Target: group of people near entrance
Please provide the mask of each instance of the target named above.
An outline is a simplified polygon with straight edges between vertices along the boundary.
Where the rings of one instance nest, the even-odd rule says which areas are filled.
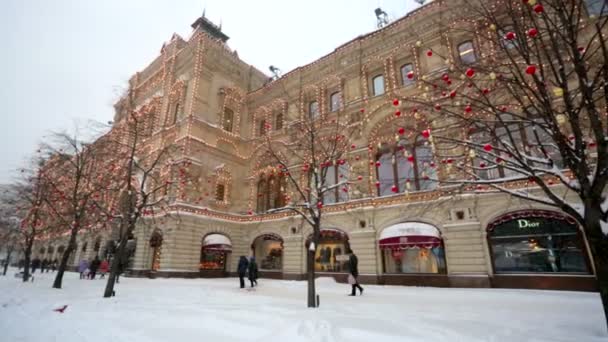
[[[237,268],[237,272],[240,280],[240,288],[245,288],[245,277],[247,276],[251,284],[251,287],[257,286],[258,272],[258,267],[254,257],[247,258],[246,256],[240,256]],[[358,289],[361,296],[364,290],[358,282],[358,259],[351,249],[347,249],[346,253],[349,255],[348,267],[349,273],[347,279],[352,288],[350,296],[356,296],[356,290]]]
[[[93,280],[98,272],[101,274],[100,279],[104,279],[105,275],[109,270],[109,263],[107,259],[101,260],[96,256],[89,264],[88,260],[84,259],[80,261],[78,267],[78,271],[80,274],[80,279],[89,279]]]

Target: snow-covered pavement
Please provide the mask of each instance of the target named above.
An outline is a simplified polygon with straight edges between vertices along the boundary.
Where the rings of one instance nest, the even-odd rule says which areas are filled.
[[[117,298],[101,299],[105,280],[79,280],[77,274],[67,273],[62,290],[51,289],[53,274],[36,275],[36,282],[24,284],[12,276],[13,270],[10,276],[0,278],[0,341],[123,342],[164,341],[186,342],[193,341],[321,341],[325,342],[342,341],[553,341],[607,341],[608,337],[603,319],[599,295],[594,293],[484,289],[450,289],[378,286],[366,286],[363,297],[348,297],[349,285],[337,284],[329,279],[318,279],[317,285],[321,300],[321,308],[306,309],[306,283],[300,282],[261,279],[255,291],[238,290],[238,279],[122,279],[117,289]],[[52,311],[64,305],[69,305],[63,314]]]

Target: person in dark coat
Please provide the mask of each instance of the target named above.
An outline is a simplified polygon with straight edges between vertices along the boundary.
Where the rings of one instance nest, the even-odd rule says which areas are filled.
[[[346,254],[349,254],[349,283],[352,287],[352,291],[350,296],[356,296],[356,289],[359,289],[361,296],[363,292],[363,288],[359,284],[357,279],[359,274],[358,269],[358,259],[352,250],[348,249]]]
[[[38,269],[40,266],[41,262],[39,258],[35,258],[31,263],[32,274],[35,273],[36,269]]]
[[[244,280],[246,273],[247,273],[249,264],[247,259],[245,256],[241,256],[238,263],[237,270],[240,281],[240,288],[244,288],[245,284]]]
[[[251,257],[248,267],[248,277],[250,281],[251,285],[251,287],[257,286],[258,271],[258,267],[254,257]]]
[[[98,269],[101,263],[98,256],[96,256],[94,260],[91,263],[89,267],[90,271],[89,275],[90,273],[89,279],[95,279],[95,276]]]
[[[45,270],[46,268],[48,272],[49,261],[46,258],[42,260],[41,265],[41,273],[45,273]]]

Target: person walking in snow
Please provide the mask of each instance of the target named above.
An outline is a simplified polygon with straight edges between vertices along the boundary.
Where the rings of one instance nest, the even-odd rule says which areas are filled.
[[[361,296],[363,292],[363,288],[359,284],[357,278],[359,274],[358,269],[358,258],[351,249],[347,249],[347,254],[349,254],[349,264],[348,262],[349,269],[348,282],[352,287],[352,291],[350,296],[356,296],[356,289],[358,288]]]
[[[89,266],[88,261],[85,259],[84,259],[79,262],[78,271],[80,274],[80,279],[85,279],[85,272],[88,268]]]
[[[101,274],[100,279],[104,279],[105,275],[109,270],[109,263],[107,259],[104,259],[100,264],[99,270]]]
[[[51,268],[53,273],[54,272],[55,272],[57,268],[58,260],[56,259],[54,260],[53,260]],[[48,270],[47,271],[48,273]]]
[[[46,258],[42,260],[41,264],[41,268],[40,273],[45,273],[45,269],[48,269],[49,265],[49,263],[48,258],[47,260]]]
[[[40,259],[36,257],[31,263],[31,266],[32,272],[30,273],[34,274],[37,268],[38,269],[40,267],[41,263]]]
[[[251,285],[252,288],[257,285],[258,271],[258,267],[254,257],[251,257],[248,267],[248,277],[250,281]]]
[[[244,288],[245,284],[244,280],[246,273],[247,273],[249,264],[247,258],[244,256],[240,256],[239,262],[237,268],[237,272],[239,277],[240,283],[240,288]]]
[[[94,280],[98,269],[99,269],[100,263],[98,256],[95,256],[94,260],[91,263],[89,267],[90,271],[89,275],[89,279]]]

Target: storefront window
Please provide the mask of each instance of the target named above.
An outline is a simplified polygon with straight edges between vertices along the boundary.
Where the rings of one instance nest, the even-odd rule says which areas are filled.
[[[528,211],[513,213],[496,220],[488,226],[488,237],[494,265],[495,273],[589,273],[586,257],[586,251],[579,229],[574,220],[556,212],[540,211]]]
[[[348,237],[345,233],[339,230],[328,229],[326,230],[322,230],[319,243],[316,249],[315,260],[315,271],[324,272],[348,272],[348,255],[344,252],[350,248]],[[306,244],[307,248],[312,240],[312,236],[310,236]]]
[[[445,253],[442,239],[439,230],[433,226],[425,223],[415,222],[402,223],[389,227],[382,231],[379,240],[379,246],[382,250],[383,255],[384,273],[429,273],[442,274],[446,273]]]
[[[201,255],[199,268],[202,270],[226,270],[226,266],[228,257],[231,252],[231,242],[226,236],[219,234],[209,234],[203,240],[201,250]]]
[[[256,259],[260,269],[267,270],[282,270],[283,242],[282,238],[274,234],[266,234],[256,238],[252,246],[253,253]]]

